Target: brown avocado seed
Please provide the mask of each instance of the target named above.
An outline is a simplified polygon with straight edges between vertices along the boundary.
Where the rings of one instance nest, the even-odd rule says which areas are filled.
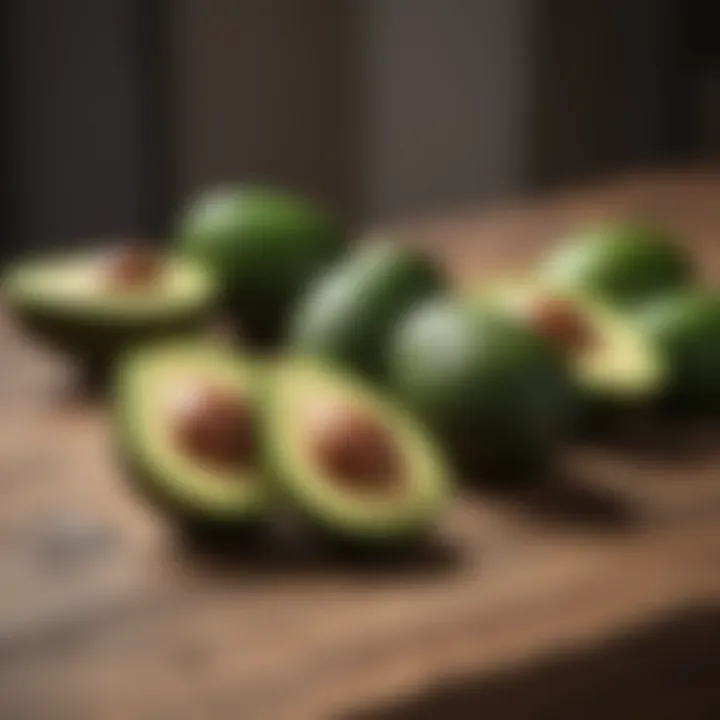
[[[179,393],[173,396],[170,409],[170,420],[175,437],[182,452],[216,467],[245,467],[254,460],[254,430],[252,414],[246,400],[225,389],[208,385],[199,384],[184,386]]]
[[[531,306],[528,313],[531,326],[542,335],[565,350],[571,352],[577,352],[587,347],[592,341],[591,329],[581,314],[569,299],[552,296],[545,296]]]
[[[310,416],[307,428],[314,455],[326,471],[341,482],[359,489],[386,490],[396,486],[401,468],[400,455],[389,431],[368,414],[340,402],[326,402],[317,404]]]
[[[103,270],[105,279],[110,286],[121,288],[133,288],[151,284],[157,279],[160,272],[161,262],[156,252],[150,248],[137,244],[123,244],[112,249],[105,259]]]

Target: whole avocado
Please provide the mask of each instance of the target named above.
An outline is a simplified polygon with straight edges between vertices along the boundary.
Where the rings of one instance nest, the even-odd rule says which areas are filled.
[[[179,241],[184,251],[207,265],[215,275],[221,287],[225,306],[245,336],[252,340],[273,341],[280,336],[289,308],[310,280],[325,266],[339,256],[345,246],[345,230],[323,209],[311,201],[285,191],[251,186],[226,186],[210,190],[191,203],[181,218],[179,226]]]
[[[442,273],[429,258],[417,252],[384,240],[361,248],[343,261],[329,269],[303,296],[291,320],[289,330],[289,344],[296,352],[325,359],[372,377],[379,377],[383,372],[387,342],[395,325],[415,304],[441,291],[444,283]]]
[[[395,333],[390,352],[390,383],[399,397],[445,440],[461,469],[468,471],[496,470],[526,473],[541,470],[552,457],[555,450],[568,431],[574,416],[576,395],[562,359],[551,345],[506,315],[486,308],[470,308],[453,298],[429,300],[408,316]]]
[[[658,228],[633,223],[609,223],[583,231],[571,237],[549,257],[541,269],[541,278],[550,284],[566,290],[581,291],[614,304],[627,305],[638,303],[688,286],[692,282],[693,272],[689,262],[670,234]]]
[[[670,372],[668,396],[680,405],[690,408],[713,410],[720,410],[720,296],[717,292],[695,291],[670,296],[644,306],[637,315],[638,325],[656,344],[659,351],[665,356]]]

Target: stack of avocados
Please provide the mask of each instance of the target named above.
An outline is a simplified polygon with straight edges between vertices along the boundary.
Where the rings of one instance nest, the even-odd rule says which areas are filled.
[[[601,415],[618,416],[669,401],[686,408],[720,408],[720,295],[697,287],[690,263],[673,239],[657,229],[634,224],[608,224],[569,238],[529,276],[486,284],[468,295],[455,293],[433,259],[384,236],[349,248],[344,227],[315,203],[282,191],[232,185],[202,194],[182,213],[173,250],[124,245],[77,255],[23,262],[10,270],[4,282],[5,299],[21,324],[34,335],[111,380],[114,428],[128,474],[154,503],[183,525],[237,529],[257,526],[289,510],[308,527],[361,546],[403,546],[431,530],[449,501],[456,476],[484,480],[541,476],[580,425]],[[219,338],[204,332],[219,315],[231,322],[241,337]]]

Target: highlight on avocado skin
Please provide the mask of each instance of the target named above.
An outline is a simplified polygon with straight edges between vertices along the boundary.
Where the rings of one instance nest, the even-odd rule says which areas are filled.
[[[208,189],[191,198],[181,210],[176,225],[176,243],[178,250],[188,257],[198,260],[212,274],[219,289],[224,309],[243,335],[252,341],[276,344],[284,332],[292,306],[301,294],[323,269],[342,256],[347,244],[347,229],[342,221],[317,202],[285,190],[259,186],[229,184]]]
[[[394,333],[389,360],[389,382],[395,393],[443,438],[460,467],[470,469],[478,479],[509,469],[539,473],[551,462],[567,435],[572,421],[576,399],[573,385],[559,352],[547,341],[507,315],[487,308],[474,308],[454,297],[427,301],[406,317]]]
[[[652,340],[658,350],[666,359],[668,370],[668,383],[667,392],[673,402],[690,409],[715,412],[720,409],[720,294],[713,290],[697,288],[690,291],[680,292],[656,300],[643,306],[637,314],[636,323],[639,330]]]
[[[614,221],[580,228],[563,239],[545,259],[540,268],[540,277],[549,284],[561,289],[584,292],[603,301],[621,306],[631,306],[691,286],[695,280],[695,272],[691,261],[680,245],[679,240],[664,228],[644,223],[624,221]]]
[[[302,295],[291,316],[288,331],[288,345],[296,352],[330,360],[367,376],[381,379],[385,373],[386,349],[395,326],[419,302],[446,291],[446,281],[441,268],[427,256],[401,245],[391,237],[382,237],[350,253],[344,260],[335,264]]]

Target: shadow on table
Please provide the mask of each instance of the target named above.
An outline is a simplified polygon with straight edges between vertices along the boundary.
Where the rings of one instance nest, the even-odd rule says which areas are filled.
[[[185,528],[179,534],[179,549],[183,562],[189,563],[194,570],[229,577],[255,577],[303,575],[307,577],[340,576],[370,579],[374,577],[400,581],[413,577],[441,577],[459,571],[464,561],[464,554],[461,547],[443,535],[435,534],[418,542],[402,546],[361,547],[342,543],[335,538],[323,537],[298,527],[278,523],[272,526],[262,527],[243,533],[226,533],[204,528]]]
[[[611,431],[586,440],[587,444],[636,457],[640,460],[665,461],[672,464],[711,455],[716,458],[720,444],[720,417],[716,415],[695,415],[684,413],[680,414],[657,415],[645,417],[643,421],[618,427]]]
[[[634,508],[622,497],[605,488],[596,487],[569,471],[561,471],[538,478],[529,478],[522,482],[473,484],[463,489],[462,498],[474,506],[465,522],[477,523],[472,532],[472,546],[449,533],[436,533],[422,540],[403,545],[382,544],[375,547],[344,543],[331,535],[317,533],[310,528],[287,521],[236,532],[225,532],[205,527],[187,527],[179,534],[181,559],[197,570],[232,575],[282,575],[382,577],[395,578],[400,581],[409,577],[440,577],[461,571],[470,554],[475,553],[482,557],[485,540],[490,551],[497,539],[490,537],[484,539],[482,506],[501,504],[512,513],[519,513],[541,523],[587,532],[625,532],[635,525]]]
[[[478,487],[466,489],[462,498],[473,506],[461,521],[473,524],[471,541],[457,537],[452,532],[438,533],[408,545],[368,547],[344,544],[335,538],[316,534],[306,528],[285,524],[255,528],[241,533],[228,533],[206,528],[186,528],[179,536],[178,556],[195,572],[209,572],[215,576],[244,578],[273,576],[334,577],[365,579],[376,578],[388,582],[402,582],[410,578],[440,578],[459,573],[470,564],[482,563],[485,552],[491,555],[504,540],[483,529],[483,504],[503,505],[513,513],[528,515],[542,523],[594,532],[623,532],[634,525],[632,507],[609,492],[583,485],[581,478],[557,474],[535,483],[504,487]],[[450,514],[450,524],[458,518]]]
[[[377,707],[347,715],[348,720],[435,720],[440,717],[458,720],[489,718],[496,720],[602,720],[698,720],[720,718],[720,684],[717,679],[720,668],[720,608],[706,607],[687,612],[588,649],[578,649],[508,673],[502,672],[475,680],[471,677],[432,689],[413,698],[384,708]]]
[[[579,472],[569,469],[558,469],[541,477],[529,478],[521,482],[478,484],[470,490],[477,503],[490,499],[494,502],[499,502],[524,516],[543,524],[569,528],[582,528],[587,531],[598,532],[614,532],[625,531],[633,527],[636,519],[634,509],[627,501],[609,488],[599,487],[588,482]]]

